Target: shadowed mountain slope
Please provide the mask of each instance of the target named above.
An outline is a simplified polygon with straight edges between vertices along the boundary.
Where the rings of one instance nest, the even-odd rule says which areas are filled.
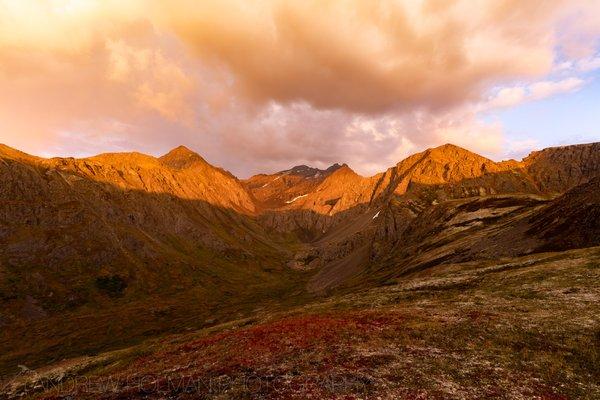
[[[302,165],[273,175],[258,175],[243,182],[182,146],[159,158],[136,153],[115,153],[86,158],[38,158],[0,145],[0,287],[2,339],[0,372],[20,359],[39,364],[57,357],[72,356],[132,343],[153,335],[227,320],[234,315],[248,315],[257,305],[306,301],[314,296],[336,290],[351,291],[385,283],[444,264],[520,256],[544,250],[579,248],[597,244],[598,179],[585,183],[600,174],[600,145],[595,143],[542,150],[521,161],[495,162],[451,144],[414,154],[383,173],[362,178],[346,165],[335,165],[323,171]],[[114,336],[107,327],[116,324],[129,327]],[[46,326],[36,348],[29,346]],[[69,354],[60,353],[69,342]],[[61,328],[81,326],[80,330]]]
[[[545,192],[562,193],[575,186],[585,182],[594,176],[598,175],[600,168],[600,142],[595,143],[583,144],[549,148],[534,152],[524,159],[521,164],[541,192]]]
[[[600,245],[600,177],[597,177],[570,190],[541,211],[534,215],[530,221],[531,228],[527,233],[543,238],[545,242],[542,250],[561,250],[596,246]]]
[[[488,398],[517,399],[597,399],[600,395],[600,377],[597,321],[600,310],[600,247],[559,253],[544,253],[511,259],[444,265],[373,289],[333,296],[286,310],[260,309],[249,318],[237,319],[214,327],[161,338],[121,350],[62,361],[34,372],[26,371],[4,384],[6,393],[15,398],[58,399],[165,399],[231,398],[242,399],[430,399],[441,400],[458,398],[468,400]]]

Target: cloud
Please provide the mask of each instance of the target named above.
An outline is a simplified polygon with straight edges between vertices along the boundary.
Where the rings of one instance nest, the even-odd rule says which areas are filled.
[[[518,86],[501,88],[486,102],[479,104],[479,111],[487,111],[502,108],[514,107],[523,103],[533,101],[540,100],[557,95],[561,94],[574,92],[582,88],[585,82],[582,78],[571,77],[556,81],[537,81],[525,86]]]
[[[597,50],[598,42],[598,38],[600,34],[600,8],[597,0],[576,0],[572,2],[565,3],[566,7],[562,11],[562,23],[557,33],[561,36],[560,44],[560,50],[563,55],[572,59],[583,59],[592,56]]]
[[[137,149],[157,154],[181,142],[199,150],[209,160],[243,176],[256,171],[288,168],[290,164],[307,163],[322,166],[344,160],[366,174],[385,169],[408,153],[444,142],[453,142],[487,154],[500,154],[504,146],[502,125],[481,117],[482,113],[576,90],[587,81],[578,75],[596,68],[597,60],[590,48],[600,36],[600,12],[595,1],[488,0],[473,7],[472,0],[379,0],[218,0],[130,0],[0,0],[0,141],[37,154],[89,154],[100,151]],[[585,36],[587,46],[576,45]],[[569,76],[557,78],[557,70]]]
[[[290,106],[283,106],[273,103],[257,114],[244,113],[245,105],[237,104],[228,109],[222,110],[223,114],[216,117],[212,115],[206,120],[211,122],[206,127],[207,132],[219,132],[215,144],[216,148],[227,150],[227,165],[242,176],[260,172],[282,170],[292,165],[305,164],[326,167],[337,162],[345,162],[364,175],[371,175],[381,171],[416,151],[441,144],[451,142],[488,155],[498,155],[502,145],[502,129],[498,123],[487,123],[480,120],[471,106],[440,113],[434,113],[422,110],[400,114],[392,113],[375,115],[357,114],[342,110],[319,110],[306,103],[296,103]],[[209,160],[223,161],[222,153],[209,154]]]
[[[529,89],[529,95],[531,99],[538,100],[559,94],[572,92],[578,90],[583,86],[584,82],[582,79],[572,77],[559,81],[542,81],[532,84]]]
[[[590,72],[595,70],[600,69],[600,56],[595,56],[597,57],[592,57],[580,60],[577,65],[579,70],[583,72]]]
[[[188,102],[195,87],[195,82],[182,67],[170,59],[159,49],[140,48],[134,47],[122,40],[116,41],[109,40],[106,44],[108,52],[109,62],[107,71],[109,80],[134,86],[131,92],[133,99],[141,106],[153,110],[170,119],[181,119],[189,123],[192,118],[193,110]]]
[[[488,103],[485,107],[493,109],[498,108],[502,108],[513,107],[526,101],[528,95],[527,88],[523,87],[507,87],[499,90],[496,95],[491,98]]]
[[[559,8],[556,2],[489,1],[474,10],[471,1],[403,1],[387,0],[368,2],[359,0],[329,1],[306,0],[298,1],[266,1],[251,3],[234,0],[203,2],[176,1],[177,7],[170,4],[163,11],[168,25],[203,59],[226,66],[236,78],[239,91],[255,101],[277,101],[281,103],[306,102],[318,108],[339,108],[351,111],[372,113],[401,108],[438,108],[479,97],[486,84],[545,74],[551,69],[554,55],[551,25]]]

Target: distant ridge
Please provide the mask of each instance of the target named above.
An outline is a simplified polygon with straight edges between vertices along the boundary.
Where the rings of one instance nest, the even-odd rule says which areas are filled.
[[[241,181],[227,171],[211,165],[200,155],[184,146],[178,146],[159,158],[135,152],[125,153],[107,153],[81,159],[55,157],[51,159],[35,157],[0,144],[0,154],[4,158],[30,162],[52,168],[58,165],[71,165],[78,173],[89,174],[89,168],[80,168],[82,163],[106,164],[117,170],[134,167],[159,169],[164,167],[179,171],[180,178],[202,187],[201,192],[193,195],[204,197],[212,203],[259,212],[281,208],[306,209],[322,214],[330,214],[360,205],[389,200],[390,196],[408,195],[422,197],[426,191],[437,200],[502,193],[561,193],[597,175],[600,168],[600,142],[549,148],[533,152],[521,161],[508,161],[496,162],[453,144],[446,144],[409,156],[384,172],[368,177],[359,176],[346,164],[334,164],[324,170],[302,164],[273,174],[260,174]],[[115,178],[118,184],[148,190],[172,191],[169,187],[158,188],[170,180],[139,185],[139,180],[127,180],[124,176]],[[112,178],[93,173],[95,178],[110,182]],[[195,190],[184,189],[187,197]],[[302,195],[302,201],[289,201]]]

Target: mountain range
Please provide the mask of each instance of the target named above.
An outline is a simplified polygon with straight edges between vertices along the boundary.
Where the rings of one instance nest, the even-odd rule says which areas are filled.
[[[159,158],[138,153],[109,153],[87,158],[38,158],[0,144],[0,342],[0,373],[9,374],[17,363],[37,367],[65,359],[123,348],[160,335],[204,329],[266,309],[286,308],[325,298],[395,284],[448,265],[504,259],[600,246],[600,142],[551,148],[534,152],[520,161],[496,162],[451,144],[422,151],[371,177],[362,177],[345,164],[335,164],[325,170],[302,165],[272,174],[260,174],[242,180],[204,160],[200,155],[181,145]]]

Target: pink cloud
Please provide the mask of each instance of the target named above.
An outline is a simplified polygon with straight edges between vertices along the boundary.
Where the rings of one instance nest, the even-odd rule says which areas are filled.
[[[0,141],[37,154],[86,154],[110,150],[140,150],[157,154],[182,143],[197,149],[210,161],[244,175],[263,170],[286,169],[292,164],[307,163],[322,166],[335,162],[347,162],[366,175],[383,169],[413,151],[450,141],[489,154],[500,154],[504,146],[502,128],[498,123],[482,122],[481,111],[510,106],[579,89],[586,82],[575,74],[562,80],[553,76],[560,49],[563,62],[588,68],[596,64],[591,53],[576,50],[572,42],[581,35],[597,39],[600,13],[593,2],[489,0],[474,8],[471,0],[441,1],[286,1],[272,0],[257,2],[237,0],[204,1],[178,0],[167,1],[25,0],[17,2],[0,0]],[[585,54],[582,59],[569,58],[568,54]]]

